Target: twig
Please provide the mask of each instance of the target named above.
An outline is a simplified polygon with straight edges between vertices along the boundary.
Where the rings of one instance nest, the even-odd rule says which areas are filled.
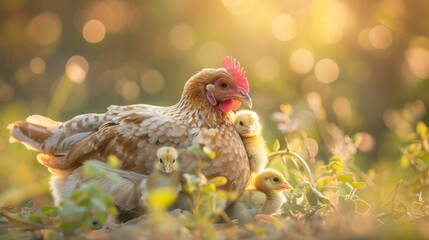
[[[315,183],[311,172],[309,167],[305,160],[297,153],[291,150],[290,150],[287,138],[285,136],[285,139],[286,145],[284,150],[281,150],[271,153],[269,156],[270,159],[275,158],[273,157],[278,156],[287,155],[292,156],[296,158],[304,168],[312,186],[313,187],[315,187]]]
[[[1,207],[0,210],[0,215],[2,215],[6,217],[8,219],[13,221],[31,226],[38,229],[43,229],[44,227],[42,224],[36,223],[20,217],[15,214],[11,212],[10,213],[11,206],[6,206],[8,207]]]

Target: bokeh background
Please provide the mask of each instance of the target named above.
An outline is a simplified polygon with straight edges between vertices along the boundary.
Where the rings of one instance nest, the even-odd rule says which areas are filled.
[[[52,0],[0,0],[0,203],[19,203],[38,196],[36,201],[51,202],[48,192],[48,171],[35,161],[36,152],[27,151],[21,144],[9,144],[7,125],[14,121],[21,120],[32,114],[41,114],[60,121],[66,120],[77,114],[89,112],[103,112],[111,104],[121,105],[139,103],[170,105],[178,101],[184,84],[189,77],[204,67],[219,67],[223,56],[231,55],[238,59],[247,72],[255,109],[264,121],[264,134],[269,145],[282,135],[272,117],[282,103],[293,105],[293,117],[301,128],[318,141],[313,115],[308,106],[309,97],[319,95],[329,120],[336,123],[348,134],[363,132],[366,145],[362,145],[358,164],[365,169],[380,161],[395,162],[401,156],[393,135],[407,134],[414,127],[409,123],[422,119],[427,123],[426,107],[429,103],[429,0],[361,0],[357,1],[337,0],[219,0],[211,1],[189,0],[180,1],[158,0],[149,1],[93,0],[60,1]]]

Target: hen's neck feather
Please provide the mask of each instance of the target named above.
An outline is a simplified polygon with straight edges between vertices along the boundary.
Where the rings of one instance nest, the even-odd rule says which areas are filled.
[[[188,80],[184,87],[180,101],[172,107],[176,110],[181,113],[186,112],[188,116],[205,122],[212,126],[207,127],[213,127],[213,125],[221,124],[227,122],[232,123],[233,117],[234,116],[233,112],[224,113],[220,110],[218,106],[212,106],[208,101],[206,95],[206,85],[210,83],[212,78],[208,73],[215,70],[211,69],[205,69]]]

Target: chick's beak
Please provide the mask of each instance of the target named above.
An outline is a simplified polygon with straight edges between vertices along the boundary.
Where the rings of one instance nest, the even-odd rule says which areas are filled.
[[[242,94],[244,93],[240,93],[234,96],[235,99],[241,102],[247,106],[251,109],[253,104],[252,101],[252,100],[248,93]]]
[[[285,182],[281,184],[283,185],[280,186],[281,189],[293,189],[293,188],[289,183]]]
[[[168,165],[165,165],[164,169],[166,173],[170,173],[171,169],[171,168],[170,164],[166,164]]]

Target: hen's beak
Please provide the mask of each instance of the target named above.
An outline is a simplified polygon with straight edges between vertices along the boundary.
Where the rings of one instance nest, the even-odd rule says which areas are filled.
[[[239,94],[235,95],[235,99],[241,102],[247,106],[251,109],[253,104],[252,105],[252,100],[248,93],[244,94]]]

